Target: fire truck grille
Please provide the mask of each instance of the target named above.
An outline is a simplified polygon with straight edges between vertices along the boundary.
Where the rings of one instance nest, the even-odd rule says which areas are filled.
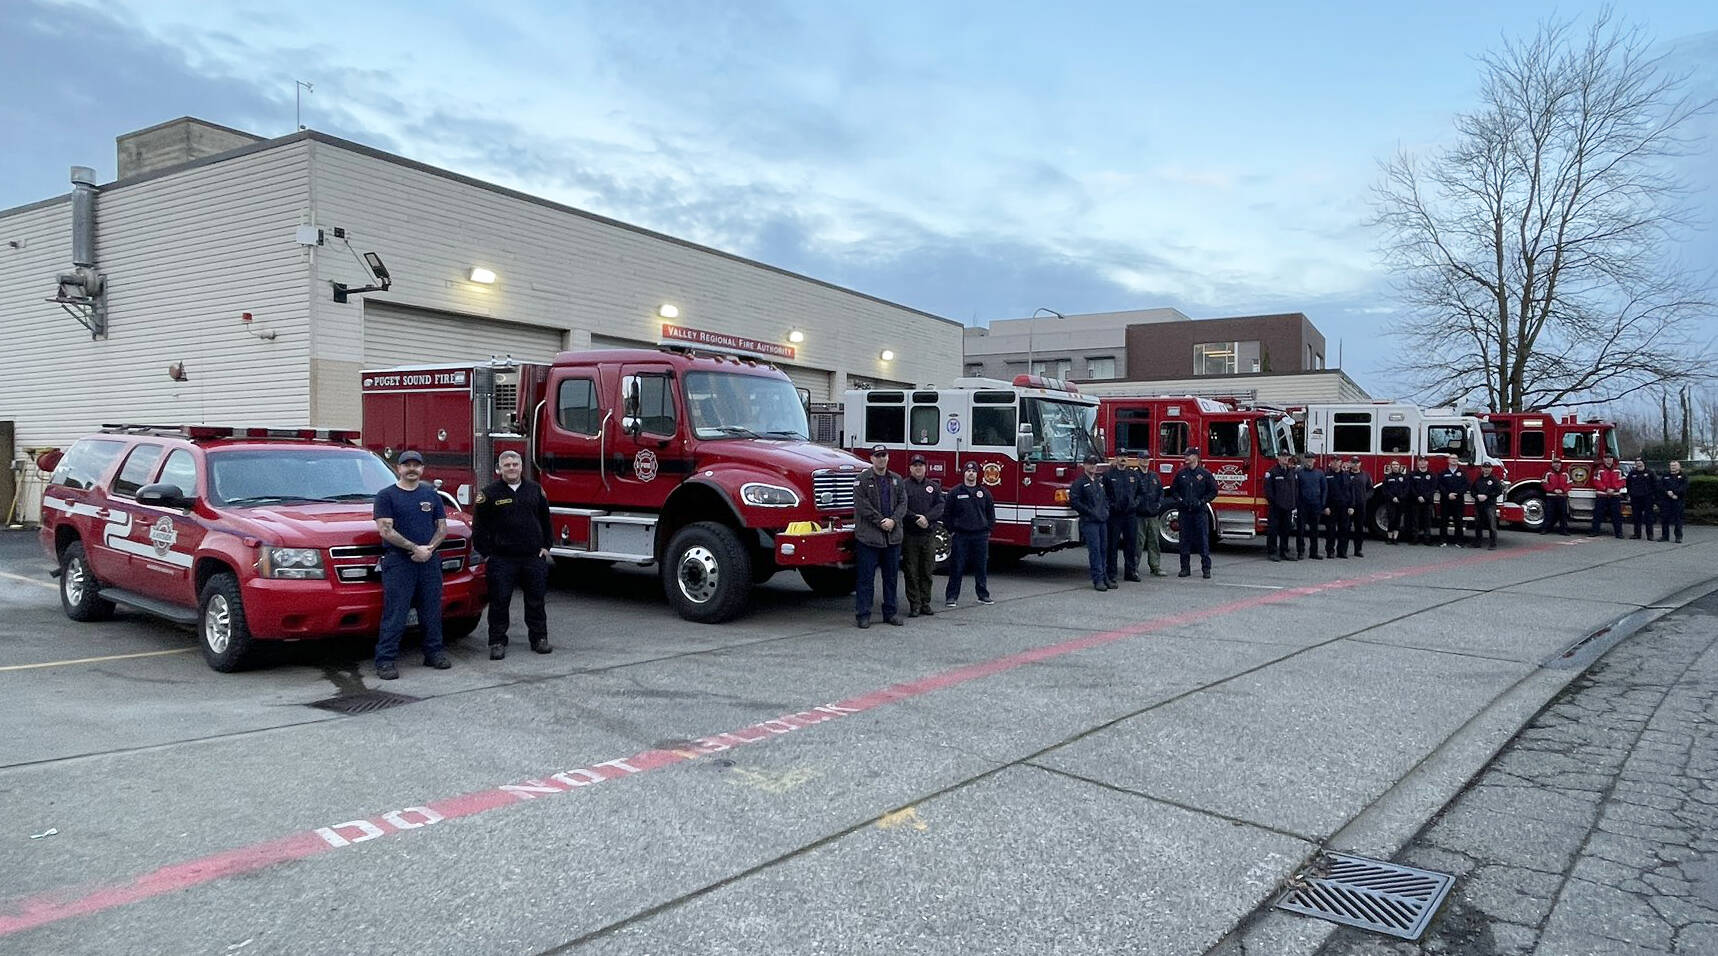
[[[385,552],[386,545],[377,544],[332,547],[329,552],[331,559],[341,559],[378,557]],[[444,540],[437,550],[442,554],[463,552],[466,539],[458,537],[449,537]]]
[[[813,480],[814,500],[820,511],[839,511],[852,509],[854,500],[854,487],[857,477],[854,472],[829,470],[814,473]]]

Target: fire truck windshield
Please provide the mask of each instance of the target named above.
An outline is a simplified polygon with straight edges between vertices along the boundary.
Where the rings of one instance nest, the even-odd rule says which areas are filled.
[[[305,502],[372,501],[376,492],[396,480],[396,475],[382,459],[367,451],[344,448],[283,447],[266,449],[212,450],[208,453],[210,497],[215,504],[234,506]]]
[[[805,408],[798,392],[790,381],[757,375],[713,372],[692,372],[685,375],[685,395],[694,436],[701,439],[744,438],[769,438],[806,439],[809,434]]]
[[[1038,398],[1024,398],[1022,402],[1024,420],[1032,426],[1034,444],[1029,460],[1079,462],[1088,454],[1097,453],[1097,446],[1093,436],[1097,415],[1096,406]]]
[[[1615,429],[1594,430],[1571,430],[1563,432],[1562,441],[1562,458],[1569,460],[1595,460],[1602,454],[1620,458]],[[1601,435],[1603,451],[1601,452]]]

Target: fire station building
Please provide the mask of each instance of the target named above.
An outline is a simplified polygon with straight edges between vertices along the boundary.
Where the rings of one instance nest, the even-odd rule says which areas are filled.
[[[63,444],[107,421],[359,426],[359,369],[504,357],[544,362],[565,349],[628,347],[723,336],[772,344],[777,363],[817,402],[830,402],[850,387],[948,382],[961,374],[962,326],[956,322],[781,269],[308,130],[272,140],[184,117],[119,137],[117,180],[97,186],[92,169],[73,167],[71,193],[0,212],[0,316],[9,374],[0,398],[0,423],[14,423],[16,450]]]

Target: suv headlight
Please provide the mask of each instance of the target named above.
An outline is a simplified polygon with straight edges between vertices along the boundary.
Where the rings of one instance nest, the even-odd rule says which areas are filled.
[[[793,507],[799,505],[801,501],[799,494],[793,488],[756,482],[743,484],[740,490],[741,499],[747,504],[760,507]]]
[[[265,577],[280,579],[322,579],[326,577],[321,550],[316,549],[279,547],[264,547],[258,571]]]

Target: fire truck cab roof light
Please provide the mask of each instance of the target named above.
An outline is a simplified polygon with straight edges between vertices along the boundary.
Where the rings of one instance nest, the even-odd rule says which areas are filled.
[[[129,434],[149,434],[163,436],[180,436],[196,440],[231,438],[254,439],[282,439],[354,442],[361,436],[358,430],[315,428],[252,427],[197,425],[103,424],[101,428],[103,432]]]

